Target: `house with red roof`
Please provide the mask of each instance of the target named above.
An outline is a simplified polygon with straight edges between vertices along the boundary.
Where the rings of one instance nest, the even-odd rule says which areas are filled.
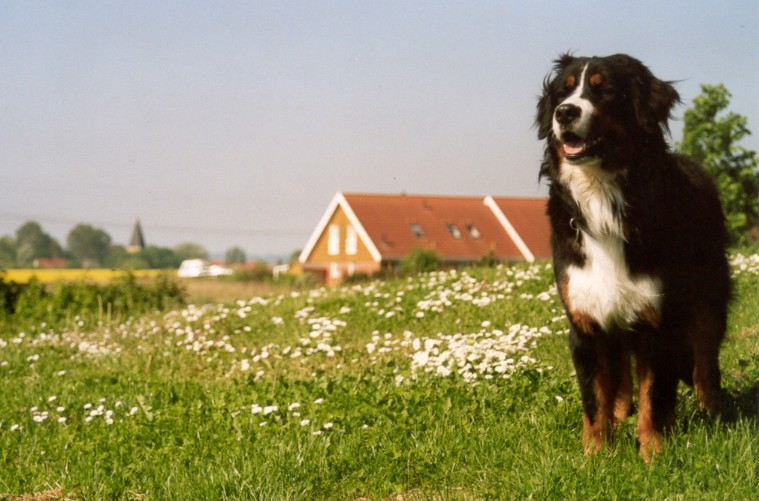
[[[59,269],[67,267],[67,263],[66,258],[56,257],[54,258],[35,258],[32,262],[32,267],[42,269]]]
[[[531,261],[550,257],[550,232],[548,219],[545,213],[546,198],[457,197],[451,196],[359,194],[336,193],[311,235],[299,258],[303,270],[319,274],[327,284],[337,284],[344,278],[358,273],[370,275],[386,267],[395,267],[416,248],[433,249],[445,267],[458,266],[475,263],[489,255],[503,261]]]

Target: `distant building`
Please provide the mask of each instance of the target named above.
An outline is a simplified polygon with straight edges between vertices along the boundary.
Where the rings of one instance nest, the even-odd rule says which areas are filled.
[[[136,253],[142,251],[146,247],[143,232],[139,220],[137,220],[134,228],[132,234],[130,241],[127,247],[127,252],[132,253]]]
[[[203,259],[190,259],[182,261],[176,276],[183,278],[215,277],[232,275],[234,270],[211,262]]]
[[[67,261],[63,258],[58,257],[56,258],[37,258],[33,260],[32,265],[34,268],[45,269],[56,269],[65,268],[67,265]]]
[[[446,267],[475,263],[488,255],[503,261],[535,260],[549,258],[551,254],[549,243],[550,234],[545,198],[518,198],[354,194],[337,193],[328,207],[299,257],[299,261],[305,271],[316,273],[328,284],[339,283],[343,278],[357,273],[371,274],[385,267],[395,267],[415,248],[433,249]]]

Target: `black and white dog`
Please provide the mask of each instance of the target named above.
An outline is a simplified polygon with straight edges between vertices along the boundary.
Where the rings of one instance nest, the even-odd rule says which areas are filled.
[[[693,386],[702,406],[714,412],[721,392],[718,354],[725,332],[731,284],[725,249],[727,240],[723,214],[714,184],[702,168],[687,158],[670,152],[665,138],[670,111],[680,98],[670,83],[657,79],[643,63],[627,55],[588,58],[565,55],[556,60],[552,73],[545,79],[536,117],[539,138],[547,141],[540,175],[550,181],[548,212],[552,228],[551,241],[557,286],[571,326],[570,347],[583,401],[583,442],[587,452],[599,451],[612,428],[632,413],[632,357],[638,381],[638,436],[643,459],[661,450],[662,437],[674,420],[678,380]]]

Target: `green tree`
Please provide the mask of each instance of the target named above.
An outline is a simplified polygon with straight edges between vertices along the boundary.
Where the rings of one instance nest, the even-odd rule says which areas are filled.
[[[118,245],[111,245],[103,263],[107,268],[133,270],[144,269],[162,269],[177,268],[181,262],[173,250],[168,248],[151,245],[140,251],[135,253],[130,253],[124,246]]]
[[[187,259],[208,259],[209,253],[207,249],[201,245],[196,243],[187,242],[185,243],[181,243],[175,246],[174,251],[180,262]]]
[[[149,268],[156,269],[160,269],[177,268],[182,260],[179,256],[176,250],[168,248],[149,245],[143,250],[136,254],[136,256],[144,260],[147,264]],[[207,256],[207,251],[204,250]]]
[[[151,267],[147,260],[141,257],[141,253],[128,253],[121,262],[119,268],[126,270],[140,270],[147,269],[151,268]]]
[[[684,118],[683,141],[678,145],[678,149],[702,164],[714,179],[725,211],[726,221],[732,243],[745,243],[749,230],[756,224],[759,213],[759,162],[754,151],[742,147],[737,144],[743,137],[752,134],[747,125],[747,117],[731,112],[723,113],[730,103],[731,94],[722,84],[714,85],[701,84],[702,93],[694,99],[692,107],[685,111]]]
[[[16,257],[16,242],[11,236],[0,237],[0,269],[14,266]]]
[[[246,260],[246,254],[244,250],[238,246],[234,246],[226,251],[225,258],[225,264],[244,264]]]
[[[290,254],[288,263],[295,263],[299,262],[300,256],[302,252],[302,250],[295,250]]]
[[[88,224],[78,224],[68,233],[67,240],[67,250],[71,257],[87,268],[92,265],[101,266],[109,251],[111,243],[111,236],[103,230],[92,226]]]
[[[426,272],[438,270],[441,263],[440,259],[433,249],[416,248],[412,250],[410,254],[401,261],[401,269],[405,272],[413,273],[418,272]]]
[[[63,251],[59,243],[50,235],[44,232],[40,224],[34,221],[28,221],[18,228],[16,234],[16,264],[23,266],[31,265],[33,260],[37,258],[54,258],[63,256]]]
[[[123,264],[131,255],[123,245],[112,245],[109,248],[106,255],[103,260],[103,266],[113,269],[119,269],[124,268]]]

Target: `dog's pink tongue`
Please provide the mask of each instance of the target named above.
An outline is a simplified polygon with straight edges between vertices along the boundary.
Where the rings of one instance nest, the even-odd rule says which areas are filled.
[[[567,155],[577,155],[583,152],[584,146],[582,142],[578,142],[576,143],[564,143],[563,146],[564,153]]]

